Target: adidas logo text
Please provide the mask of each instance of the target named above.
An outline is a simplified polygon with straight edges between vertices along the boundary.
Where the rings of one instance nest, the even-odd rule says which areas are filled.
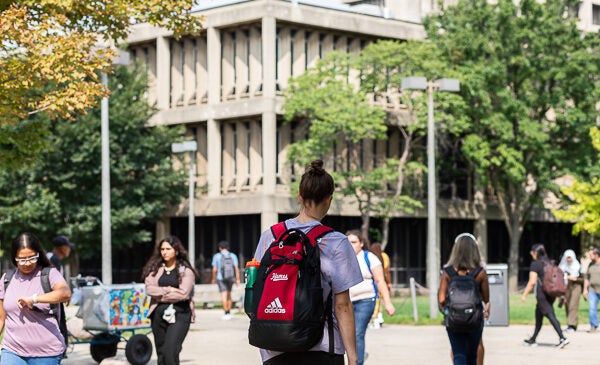
[[[287,274],[281,274],[273,273],[272,277],[271,278],[272,281],[287,281],[288,279],[288,278]]]
[[[281,303],[278,297],[277,297],[265,308],[264,312],[267,313],[278,313],[282,314],[286,313],[286,312],[285,308],[283,308]]]

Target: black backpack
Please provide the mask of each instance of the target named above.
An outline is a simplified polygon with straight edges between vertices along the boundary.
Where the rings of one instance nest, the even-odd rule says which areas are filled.
[[[66,323],[66,317],[63,303],[50,304],[50,311],[43,311],[34,305],[33,310],[54,316],[56,318],[59,325],[59,328],[64,340],[66,346],[68,346],[68,331]],[[41,272],[41,281],[42,287],[45,293],[52,291],[50,283],[49,274],[51,267],[44,267]],[[5,293],[17,269],[12,269],[7,271],[4,278],[4,291]]]
[[[225,253],[221,253],[221,266],[220,264],[222,278],[223,280],[230,281],[235,279],[235,266],[233,261],[232,254],[229,252]]]
[[[460,275],[450,266],[443,268],[450,277],[450,281],[446,295],[445,325],[449,330],[460,333],[471,332],[478,329],[482,325],[483,319],[483,305],[479,288],[475,279],[482,269],[481,267],[474,268],[466,275]]]
[[[253,290],[253,297],[248,337],[250,345],[269,350],[287,352],[307,351],[319,343],[323,336],[325,321],[328,321],[330,353],[334,351],[333,340],[332,293],[328,295],[327,303],[323,304],[323,289],[321,283],[320,254],[319,242],[321,237],[334,229],[321,225],[315,226],[306,234],[298,229],[287,229],[283,221],[271,227],[275,240],[271,243],[261,260]]]

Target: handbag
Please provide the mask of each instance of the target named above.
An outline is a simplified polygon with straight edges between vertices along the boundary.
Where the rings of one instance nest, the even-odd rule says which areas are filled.
[[[173,304],[171,304],[164,310],[163,314],[162,319],[171,324],[176,322],[176,315],[175,317],[176,312],[175,307],[174,309]]]

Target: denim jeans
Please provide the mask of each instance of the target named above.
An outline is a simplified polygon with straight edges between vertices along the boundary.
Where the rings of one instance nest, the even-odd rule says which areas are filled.
[[[467,333],[458,333],[447,330],[448,336],[450,341],[453,354],[453,365],[477,365],[477,352],[478,346],[481,340],[483,328],[483,321],[481,327],[477,330]]]
[[[358,358],[358,365],[363,365],[364,361],[365,347],[365,334],[369,323],[374,311],[375,305],[375,297],[370,299],[358,300],[352,302],[354,312],[356,333],[356,346]]]
[[[56,356],[44,357],[22,357],[5,349],[1,349],[0,365],[60,365],[62,358],[62,354]]]
[[[597,293],[593,291],[589,290],[588,292],[589,314],[589,321],[591,326],[594,327],[598,327],[599,323],[598,316],[598,303],[600,299],[600,293]]]

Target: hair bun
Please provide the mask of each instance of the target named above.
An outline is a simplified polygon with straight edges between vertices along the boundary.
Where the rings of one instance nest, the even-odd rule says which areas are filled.
[[[323,175],[325,172],[323,168],[323,161],[321,160],[315,160],[311,162],[309,167],[308,170],[309,171],[318,175]]]

